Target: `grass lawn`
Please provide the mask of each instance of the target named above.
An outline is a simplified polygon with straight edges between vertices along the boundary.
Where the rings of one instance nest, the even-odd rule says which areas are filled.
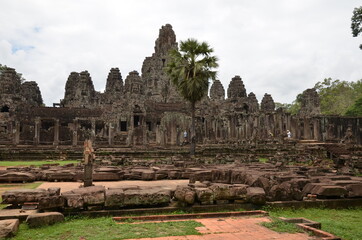
[[[31,166],[29,165],[40,166],[46,164],[53,164],[58,163],[59,165],[63,165],[71,163],[72,163],[76,164],[80,162],[76,160],[43,160],[39,161],[0,161],[0,166],[6,166],[4,167],[15,166]]]
[[[168,236],[197,235],[201,234],[194,228],[203,226],[201,223],[194,221],[161,222],[159,223],[127,223],[119,224],[113,221],[111,217],[101,217],[99,218],[84,218],[74,219],[68,218],[65,222],[41,228],[29,229],[25,223],[21,224],[18,232],[14,240],[30,240],[34,239],[51,240],[65,239],[70,240],[78,240],[80,239],[95,240],[127,239],[132,238],[146,238]]]
[[[327,209],[309,208],[307,209],[299,209],[295,210],[285,209],[277,209],[267,210],[272,217],[285,217],[289,218],[302,217],[315,221],[322,223],[322,230],[329,232],[345,240],[362,240],[362,208],[348,209]]]

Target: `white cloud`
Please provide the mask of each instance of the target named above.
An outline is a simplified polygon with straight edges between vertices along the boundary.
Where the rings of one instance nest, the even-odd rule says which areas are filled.
[[[215,49],[215,53],[220,59],[219,77],[226,90],[229,82],[234,75],[241,75],[248,92],[255,92],[259,101],[266,92],[271,94],[276,102],[292,102],[297,94],[327,77],[337,78],[343,80],[354,81],[362,78],[362,52],[358,48],[362,38],[352,38],[350,24],[353,8],[362,5],[356,0],[345,1],[331,0],[278,0],[274,1],[260,0],[253,1],[239,0],[202,0],[196,1],[188,0],[180,1],[170,0],[106,1],[71,0],[57,1],[35,0],[24,1],[16,0],[3,0],[0,12],[0,63],[13,67],[27,79],[37,81],[41,89],[43,97],[47,105],[63,99],[65,83],[70,72],[89,70],[97,90],[103,90],[109,69],[113,67],[119,67],[124,79],[131,70],[140,71],[144,57],[152,55],[159,28],[166,23],[172,24],[178,41],[193,37],[207,42]]]

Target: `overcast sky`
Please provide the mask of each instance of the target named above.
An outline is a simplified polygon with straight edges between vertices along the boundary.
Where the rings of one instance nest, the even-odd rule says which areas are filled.
[[[229,0],[140,0],[97,1],[85,0],[40,1],[1,0],[0,17],[0,63],[14,68],[23,75],[26,80],[38,82],[46,106],[58,101],[64,97],[65,83],[71,71],[89,71],[97,91],[104,91],[107,76],[111,67],[119,67],[124,80],[132,69],[140,72],[144,58],[154,53],[154,43],[163,24],[170,23],[173,27],[178,41],[192,37],[210,43],[220,60],[218,76],[226,90],[232,77],[239,74],[243,79],[247,92],[254,92],[260,102],[265,92],[271,94],[276,102],[291,103],[297,95],[307,88],[313,87],[315,83],[329,77],[336,79],[351,81],[362,79],[362,52],[359,48],[362,38],[353,38],[350,30],[351,18],[353,9],[362,5],[361,1],[355,0]]]

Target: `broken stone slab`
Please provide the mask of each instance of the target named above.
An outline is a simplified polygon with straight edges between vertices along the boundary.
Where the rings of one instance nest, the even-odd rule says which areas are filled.
[[[110,172],[96,172],[92,174],[93,178],[93,181],[117,181],[121,179],[121,177],[118,173]]]
[[[6,172],[8,173],[1,174],[0,177],[0,182],[31,182],[35,181],[36,178],[34,174],[30,173],[20,172]]]
[[[319,187],[312,189],[314,190],[310,193],[320,196],[327,197],[342,197],[346,196],[348,192],[347,192],[346,188],[345,188],[341,186],[319,186]]]
[[[1,239],[5,238],[9,238],[15,236],[18,230],[19,226],[19,219],[9,219],[5,220],[0,220],[0,237]]]
[[[211,189],[207,188],[195,188],[195,192],[196,192],[197,199],[201,204],[205,204],[205,205],[209,204],[213,204],[214,202],[214,193]]]
[[[25,202],[38,202],[41,198],[45,198],[50,196],[52,194],[48,191],[40,188],[41,189],[18,189],[5,191],[2,195],[2,203],[5,204],[11,204],[15,205],[22,204]]]
[[[249,187],[248,189],[247,187],[246,199],[249,203],[260,205],[265,204],[266,200],[266,195],[264,189],[263,189],[259,187]]]
[[[125,195],[123,189],[117,188],[113,188],[115,189],[106,189],[105,194],[105,207],[123,207],[124,205],[124,201]]]
[[[84,207],[84,200],[80,194],[76,194],[68,192],[64,193],[61,195],[64,197],[66,205],[67,206],[71,208],[80,209]]]
[[[64,220],[64,216],[62,213],[56,212],[46,212],[44,213],[38,213],[32,214],[27,217],[26,222],[30,228],[34,228],[43,226],[52,225],[59,222],[63,222]]]
[[[92,205],[103,205],[105,201],[105,187],[103,186],[92,186],[88,187],[84,187],[72,190],[62,194],[67,199],[70,193],[71,194],[80,195],[83,200],[83,202],[85,206]]]
[[[40,210],[50,209],[59,208],[63,208],[65,205],[65,198],[62,196],[57,195],[55,196],[51,196],[43,198],[40,198],[37,208]]]
[[[186,186],[177,186],[177,187],[174,193],[174,196],[177,201],[190,205],[194,204],[196,196],[196,193],[194,189],[190,187]]]
[[[149,188],[133,190],[125,190],[124,193],[124,205],[127,206],[149,206],[162,205],[169,204],[171,199],[171,191],[158,187],[153,187],[155,188]]]
[[[348,191],[348,197],[362,197],[362,183],[354,183],[356,184],[351,184],[346,186],[346,188]]]

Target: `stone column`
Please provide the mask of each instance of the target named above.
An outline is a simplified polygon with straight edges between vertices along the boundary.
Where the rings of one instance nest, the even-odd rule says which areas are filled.
[[[113,144],[113,133],[114,127],[112,123],[109,123],[108,132],[108,143],[111,147]]]
[[[73,129],[72,134],[73,132],[72,144],[73,146],[77,146],[78,142],[78,120],[74,119],[76,120],[73,120]]]
[[[40,141],[40,132],[41,124],[41,120],[40,118],[36,118],[35,120],[34,135],[34,142],[33,140],[34,145],[38,145]]]
[[[313,122],[313,128],[314,136],[314,140],[319,140],[317,141],[321,140],[320,133],[320,127],[319,122],[320,122],[318,118],[315,118]]]
[[[95,142],[95,138],[96,132],[95,134],[96,128],[96,124],[95,119],[92,119],[91,122],[91,140],[94,144]]]
[[[54,146],[58,146],[59,144],[59,119],[55,119],[54,122],[54,139],[53,144]]]
[[[311,139],[311,135],[310,124],[310,119],[308,118],[304,118],[304,139]]]
[[[20,125],[19,121],[16,121],[15,124],[15,128],[13,129],[14,137],[13,136],[14,145],[18,145],[20,140]]]
[[[92,147],[92,141],[90,140],[85,140],[84,145],[84,187],[88,187],[93,185],[93,162],[95,157],[94,155],[94,151]]]

